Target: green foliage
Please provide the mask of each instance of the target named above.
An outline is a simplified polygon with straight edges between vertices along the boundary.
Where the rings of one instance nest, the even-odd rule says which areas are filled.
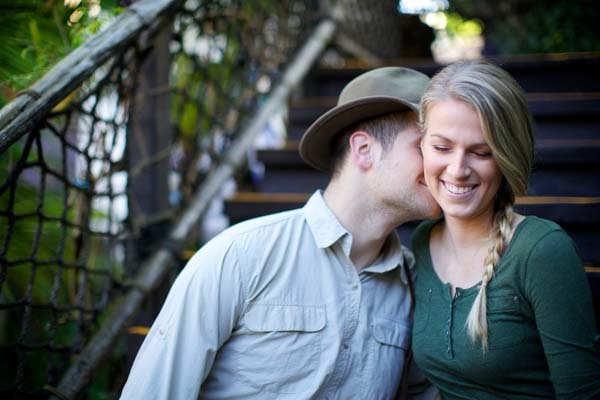
[[[454,12],[445,13],[447,21],[446,32],[451,36],[459,36],[468,37],[477,36],[481,34],[483,29],[481,21],[475,20],[471,20],[463,19],[458,13]]]
[[[491,25],[493,42],[500,52],[508,54],[515,53],[538,53],[561,52],[594,51],[600,50],[600,32],[597,27],[600,14],[598,7],[593,4],[587,7],[578,2],[566,1],[560,1],[535,3],[528,11],[521,15],[519,21]]]
[[[467,18],[480,18],[484,24],[484,35],[497,53],[503,54],[600,51],[600,26],[597,22],[600,18],[600,9],[594,0],[582,0],[575,2],[568,0],[550,0],[541,2],[533,0],[450,0],[451,10]]]
[[[18,91],[26,88],[40,78],[53,66],[75,48],[81,44],[121,11],[116,0],[102,0],[102,13],[93,19],[86,12],[89,8],[90,0],[82,2],[78,8],[83,12],[83,16],[75,24],[68,22],[74,10],[64,6],[63,0],[0,0],[0,107],[4,106]]]
[[[35,0],[22,0],[20,1],[1,1],[0,10],[0,82],[6,89],[19,90],[24,88],[42,76],[49,66],[54,64],[68,53],[70,44],[66,28],[65,11],[63,6],[48,6],[41,1]]]
[[[236,83],[234,72],[239,66],[241,45],[235,36],[229,36],[219,57],[212,58],[206,54],[188,54],[180,51],[174,58],[174,66],[172,70],[171,81],[175,91],[172,99],[171,118],[177,126],[180,137],[184,142],[190,143],[210,131],[214,123],[212,117],[217,111],[226,109],[227,97],[222,93],[239,94],[239,89],[235,87]],[[256,12],[256,5],[248,7]],[[199,36],[209,36],[208,32]],[[263,1],[266,5],[269,1]],[[202,64],[201,69],[198,64]]]
[[[83,294],[83,306],[88,309],[93,308],[105,285],[107,276],[98,274],[88,274],[84,289],[80,284],[83,272],[72,267],[78,262],[77,240],[78,228],[72,225],[85,225],[80,216],[81,210],[89,207],[84,193],[44,172],[36,165],[39,161],[38,148],[35,142],[29,153],[25,153],[26,136],[0,155],[0,180],[2,184],[10,180],[15,183],[0,194],[0,243],[7,248],[5,258],[13,263],[4,269],[6,273],[2,278],[0,292],[0,303],[8,306],[0,310],[0,359],[11,361],[0,363],[0,389],[12,385],[16,382],[15,367],[22,360],[24,368],[24,388],[40,388],[47,382],[49,370],[60,374],[68,361],[69,356],[44,349],[23,351],[20,358],[16,343],[36,346],[47,345],[71,349],[82,333],[80,320],[90,318],[89,314],[83,315],[75,306],[79,296]],[[105,270],[114,264],[105,250],[105,242],[101,236],[93,236],[90,240],[90,250],[86,262],[88,270]],[[60,146],[59,142],[52,142],[50,134],[43,139],[42,148],[48,150],[43,154],[45,166],[60,165],[60,153],[49,151],[54,146]],[[103,219],[107,217],[100,211],[92,208],[90,218]],[[53,308],[27,307],[22,304],[27,302]],[[29,165],[25,170],[19,170],[25,160]],[[71,224],[62,222],[63,218]]]

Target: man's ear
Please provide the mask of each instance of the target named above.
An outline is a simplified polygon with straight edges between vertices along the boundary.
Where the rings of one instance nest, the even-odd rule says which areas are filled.
[[[362,131],[356,131],[349,137],[349,146],[351,161],[361,169],[368,169],[372,166],[374,158],[373,149],[374,151],[374,138],[366,132]]]

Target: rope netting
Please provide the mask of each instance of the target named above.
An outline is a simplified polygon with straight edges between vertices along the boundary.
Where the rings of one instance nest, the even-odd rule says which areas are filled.
[[[242,125],[255,111],[278,78],[282,67],[307,34],[307,26],[314,16],[303,1],[266,0],[247,2],[240,0],[174,1],[168,13],[161,14],[162,21],[151,21],[140,34],[114,45],[109,59],[91,72],[80,86],[48,106],[49,111],[0,155],[0,398],[45,398],[61,378],[62,374],[100,326],[115,297],[125,289],[138,264],[131,262],[131,244],[144,238],[145,229],[157,223],[168,225],[174,221],[208,173],[217,166]],[[167,75],[164,80],[148,84],[143,65],[151,59],[157,39],[166,34],[166,59],[153,60],[166,67]],[[152,117],[165,121],[166,133],[144,124],[138,112],[155,113]],[[147,197],[161,200],[166,206],[148,207]],[[148,100],[162,98],[155,109],[147,110]],[[166,140],[156,138],[164,133],[169,136]]]
[[[430,57],[429,46],[434,37],[432,30],[419,21],[419,15],[404,14],[399,11],[399,0],[377,1],[355,0],[336,0],[333,2],[337,7],[336,18],[339,23],[339,29],[340,33],[350,39],[361,48],[367,51],[362,56],[384,60],[397,59],[405,57]]]

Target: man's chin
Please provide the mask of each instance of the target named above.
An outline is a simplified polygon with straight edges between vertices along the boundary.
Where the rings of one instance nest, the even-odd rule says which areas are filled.
[[[422,198],[421,202],[419,203],[423,205],[423,217],[420,219],[425,219],[430,220],[439,218],[442,214],[442,211],[437,202],[431,197],[427,195],[427,197]]]
[[[428,217],[424,219],[430,219],[428,220],[436,219],[440,218],[442,215],[442,211],[440,207],[436,205],[436,206],[432,208],[430,213]]]

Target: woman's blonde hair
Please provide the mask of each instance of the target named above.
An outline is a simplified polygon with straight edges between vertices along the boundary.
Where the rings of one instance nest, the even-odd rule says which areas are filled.
[[[502,182],[495,198],[493,224],[488,253],[484,263],[485,267],[479,291],[467,319],[467,328],[469,335],[473,340],[480,338],[484,351],[488,345],[487,313],[486,306],[487,301],[486,290],[502,254],[509,241],[514,214],[512,208],[516,196],[526,195],[528,180],[534,157],[534,139],[531,118],[523,90],[515,80],[503,69],[486,61],[478,60],[458,62],[448,65],[432,78],[421,100],[421,112],[419,118],[421,129],[426,132],[428,111],[434,102],[446,99],[455,99],[466,103],[474,107],[481,123],[484,138],[489,146],[503,176]]]

